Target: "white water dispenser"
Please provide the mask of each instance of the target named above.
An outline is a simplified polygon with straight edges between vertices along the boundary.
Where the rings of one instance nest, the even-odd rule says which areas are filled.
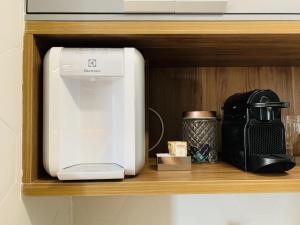
[[[144,78],[144,60],[139,51],[134,48],[73,48],[53,47],[47,53],[44,59],[44,73],[43,154],[44,167],[50,175],[61,180],[122,179],[126,175],[136,175],[144,165],[145,159],[145,148],[144,143],[145,125]]]

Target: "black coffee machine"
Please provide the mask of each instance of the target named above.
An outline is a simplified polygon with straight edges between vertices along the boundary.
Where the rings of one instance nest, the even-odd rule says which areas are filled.
[[[289,107],[289,102],[280,102],[279,98],[276,93],[270,90],[255,90],[250,92],[234,94],[225,101],[223,109],[222,138],[222,156],[223,160],[232,164],[246,171],[257,172],[280,172],[287,171],[295,166],[295,158],[286,154],[285,135],[285,131],[284,126],[281,120],[281,108],[285,108]]]

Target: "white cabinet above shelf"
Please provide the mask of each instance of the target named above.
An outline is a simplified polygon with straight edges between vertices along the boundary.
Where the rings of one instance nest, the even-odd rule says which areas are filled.
[[[232,14],[294,14],[300,13],[300,2],[296,0],[284,0],[286,1],[278,0],[99,0],[63,0],[65,1],[57,0],[27,0],[27,14],[45,14],[49,13],[60,14],[115,14],[138,13],[161,13],[166,14],[187,13],[205,14],[209,13]]]
[[[227,0],[124,0],[124,13],[169,13],[173,14],[188,13],[225,13],[226,11]]]

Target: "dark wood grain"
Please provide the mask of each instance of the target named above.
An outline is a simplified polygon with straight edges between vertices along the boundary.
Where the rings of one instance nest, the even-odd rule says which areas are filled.
[[[181,116],[182,112],[190,110],[211,110],[216,111],[220,119],[222,113],[221,108],[226,98],[235,93],[247,91],[255,89],[270,89],[276,92],[279,96],[281,100],[290,102],[290,109],[282,109],[283,117],[289,114],[300,114],[300,92],[297,86],[300,86],[300,69],[297,67],[190,67],[184,68],[175,67],[171,68],[151,68],[149,81],[150,83],[149,104],[161,114],[164,119],[166,128],[164,137],[161,143],[152,155],[153,157],[155,152],[166,152],[168,148],[166,144],[168,140],[181,140],[182,135],[181,130]],[[158,137],[160,130],[160,126],[156,118],[150,117],[150,143],[153,144]],[[300,151],[295,149],[298,155]]]
[[[164,34],[112,34],[50,34],[40,34],[36,35],[39,42],[41,50],[44,52],[52,46],[79,47],[134,47],[140,50],[144,56],[150,62],[152,66],[158,66],[162,67],[169,66],[289,66],[300,65],[300,29],[298,34],[256,34],[251,35],[245,34],[194,34],[196,35],[180,34],[176,35],[172,34],[168,35]]]

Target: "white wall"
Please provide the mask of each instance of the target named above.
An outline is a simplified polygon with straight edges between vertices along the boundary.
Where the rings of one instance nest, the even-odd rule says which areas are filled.
[[[23,198],[21,194],[21,171],[22,115],[22,56],[23,28],[24,24],[23,17],[23,0],[0,0],[0,7],[1,11],[0,16],[0,155],[0,225],[72,225],[71,208],[71,198]]]
[[[300,194],[245,194],[237,195],[229,194],[225,195],[221,194],[218,195],[189,195],[167,196],[133,197],[77,197],[73,199],[73,205],[74,225],[152,225],[156,224],[161,225],[300,225]]]

